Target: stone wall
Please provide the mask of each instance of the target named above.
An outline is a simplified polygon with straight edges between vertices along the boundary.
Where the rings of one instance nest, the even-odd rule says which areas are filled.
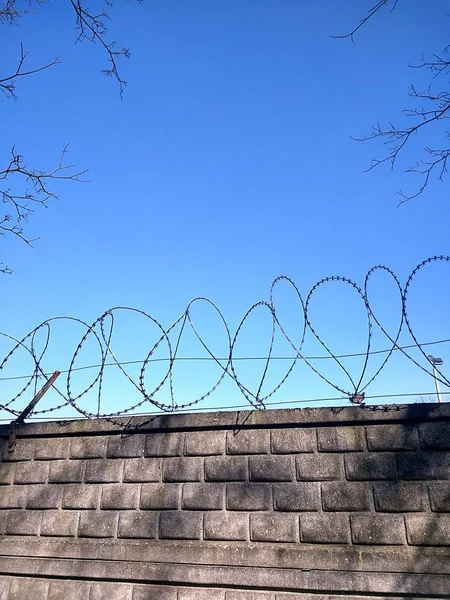
[[[398,407],[256,411],[20,425],[12,448],[8,448],[9,427],[0,427],[0,600],[44,599],[133,600],[356,600],[360,599],[450,598],[450,406],[427,404]]]

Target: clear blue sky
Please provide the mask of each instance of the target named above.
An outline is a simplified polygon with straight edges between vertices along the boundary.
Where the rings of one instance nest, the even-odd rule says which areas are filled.
[[[14,144],[32,166],[52,167],[61,147],[70,141],[68,161],[88,170],[89,183],[58,185],[60,200],[33,214],[27,232],[40,238],[33,249],[6,237],[0,239],[0,258],[14,269],[14,275],[1,277],[2,303],[0,330],[19,338],[46,318],[67,314],[91,322],[110,306],[125,305],[145,310],[167,327],[181,314],[192,297],[207,296],[219,306],[233,330],[252,303],[268,299],[270,283],[280,273],[292,277],[305,295],[314,283],[327,275],[345,275],[362,285],[366,271],[374,264],[388,264],[403,282],[413,267],[429,255],[450,254],[449,183],[431,185],[426,195],[397,208],[396,189],[411,190],[417,181],[401,172],[414,160],[415,139],[393,172],[386,166],[364,174],[372,156],[382,156],[382,144],[352,142],[351,137],[369,133],[374,123],[400,122],[409,83],[426,84],[427,73],[406,68],[424,52],[441,51],[448,43],[447,1],[400,1],[396,11],[382,13],[361,31],[354,43],[329,37],[349,30],[373,3],[325,0],[236,0],[227,2],[154,0],[143,3],[117,2],[111,13],[110,38],[130,47],[132,57],[119,65],[128,85],[121,101],[115,81],[100,74],[106,59],[100,48],[84,43],[75,45],[74,19],[68,2],[55,2],[24,18],[17,27],[1,26],[0,46],[2,69],[15,65],[21,42],[29,53],[29,66],[38,66],[60,55],[61,64],[18,83],[18,102],[1,100],[0,157]],[[365,336],[363,312],[340,285],[317,293],[316,324],[336,353],[363,351]],[[448,265],[440,264],[419,276],[411,298],[412,318],[423,341],[450,337]],[[375,394],[433,392],[433,381],[400,359],[367,391]],[[136,317],[122,315],[113,343],[120,360],[143,359],[156,338]],[[218,374],[191,363],[177,375],[176,390],[180,403],[204,392]],[[65,369],[83,331],[63,324],[55,332],[46,369]],[[263,355],[271,332],[265,315],[256,316],[243,330],[238,355]],[[300,369],[279,400],[335,396],[335,391]],[[374,287],[377,308],[390,327],[396,321],[399,306],[394,287],[380,276]],[[197,322],[217,353],[226,351],[217,317],[197,306]],[[126,404],[127,388],[114,378],[106,388],[112,411]],[[227,382],[208,405],[243,403],[235,387]],[[286,291],[279,294],[291,331],[298,325],[292,297]],[[33,365],[24,354],[3,371],[5,376],[27,373]],[[179,353],[197,355],[200,349],[188,335]],[[433,350],[450,365],[450,344],[442,344]],[[254,386],[254,367],[247,363],[239,373]],[[79,365],[98,361],[94,349],[79,356]],[[19,384],[2,384],[2,398]],[[324,353],[313,343],[305,353]],[[373,341],[379,349],[387,346],[379,336]],[[344,382],[331,366],[328,375]],[[275,348],[282,354],[289,350],[281,344]]]

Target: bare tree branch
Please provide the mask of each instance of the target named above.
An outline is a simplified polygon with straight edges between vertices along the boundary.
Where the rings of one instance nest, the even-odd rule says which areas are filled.
[[[378,124],[373,127],[372,134],[353,139],[360,141],[364,141],[382,138],[384,143],[388,148],[388,153],[382,158],[373,158],[367,172],[387,162],[394,169],[399,156],[409,142],[414,134],[423,134],[450,117],[450,92],[445,89],[435,93],[434,89],[437,80],[450,74],[450,61],[437,54],[431,54],[427,57],[422,54],[418,64],[408,64],[412,69],[423,68],[430,70],[431,76],[431,82],[427,90],[421,92],[412,84],[409,89],[408,95],[414,100],[414,105],[410,108],[406,108],[403,112],[405,119],[412,120],[413,124],[407,124],[403,127],[398,127],[391,122],[386,128]],[[407,194],[400,190],[398,194],[400,198],[399,204],[420,196],[426,189],[433,177],[442,182],[447,171],[447,165],[450,155],[450,148],[434,148],[425,144],[422,149],[424,156],[405,169],[404,173],[414,173],[422,176],[422,182],[413,193]],[[389,6],[394,10],[398,4],[398,0],[380,0],[369,9],[367,14],[352,31],[344,35],[332,37],[349,38],[354,42],[354,35],[372,18],[383,8]],[[450,135],[447,129],[441,130],[448,143]],[[450,50],[450,45],[444,51]]]

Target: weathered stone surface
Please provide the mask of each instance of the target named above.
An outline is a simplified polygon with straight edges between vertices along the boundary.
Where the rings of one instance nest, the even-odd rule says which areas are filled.
[[[193,540],[202,538],[203,514],[198,512],[182,511],[167,511],[160,514],[160,530],[159,534],[162,539],[191,539]]]
[[[207,511],[204,515],[204,537],[206,540],[239,541],[244,541],[249,539],[249,517],[246,513],[223,511],[211,513]]]
[[[78,581],[66,581],[52,580],[50,584],[48,596],[48,600],[86,600],[89,598],[90,584],[91,583]]]
[[[372,515],[368,516],[352,515],[350,518],[353,542],[357,544],[382,545],[401,545],[406,543],[405,526],[403,516],[380,516]]]
[[[356,453],[345,456],[345,464],[347,479],[356,481],[373,480],[383,480],[398,479],[396,459],[395,454],[381,453],[375,454]]]
[[[92,583],[90,593],[89,600],[132,600],[132,594],[133,592],[132,585],[124,583]]]
[[[45,511],[42,516],[41,529],[41,535],[46,536],[70,537],[76,535],[78,527],[79,513],[76,511],[55,511]]]
[[[140,505],[141,509],[158,510],[162,510],[175,509],[179,508],[181,492],[181,485],[177,484],[143,484],[141,490],[141,498]]]
[[[190,510],[220,510],[224,508],[225,492],[225,487],[223,484],[213,483],[189,483],[183,485],[182,498],[182,508]]]
[[[35,578],[15,578],[11,581],[8,600],[29,600],[33,598],[37,600],[45,600],[48,594],[49,582],[45,580],[38,580]]]
[[[106,452],[108,437],[104,436],[99,437],[81,437],[73,438],[71,441],[70,457],[74,459],[89,459],[102,458],[106,456]]]
[[[450,479],[450,453],[444,452],[421,453],[412,452],[410,453],[404,453],[397,456],[400,478],[408,480],[443,480]]]
[[[181,456],[184,445],[184,433],[153,433],[146,436],[145,451],[145,456],[158,457]]]
[[[110,437],[108,442],[107,453],[107,458],[138,458],[144,456],[144,448],[146,436],[138,434]]]
[[[203,469],[203,459],[196,457],[190,458],[165,458],[163,464],[163,480],[169,482],[193,482],[201,480]]]
[[[295,429],[290,429],[272,430],[271,435],[271,452],[274,454],[289,454],[309,452],[313,452],[317,450],[317,436],[315,428],[299,428]]]
[[[450,429],[448,421],[441,423],[424,423],[419,426],[421,444],[424,449],[446,449],[450,450]]]
[[[45,483],[48,477],[49,469],[49,463],[45,462],[33,462],[22,462],[16,465],[14,476],[14,483],[19,484],[28,484]]]
[[[4,509],[23,508],[25,505],[25,501],[27,493],[26,487],[22,486],[10,486],[8,487],[4,487],[0,489],[0,509]]]
[[[94,460],[86,461],[85,479],[86,483],[116,483],[121,481],[123,468],[123,460]]]
[[[267,430],[256,429],[252,430],[239,429],[237,430],[227,432],[227,454],[265,454],[269,452],[270,446],[270,432]]]
[[[150,538],[157,538],[157,513],[146,511],[131,511],[129,512],[124,512],[119,515],[118,534],[118,538],[129,538],[133,539]]]
[[[261,542],[294,542],[298,541],[298,517],[292,514],[270,513],[264,514],[254,514],[250,515],[250,537],[252,541]]]
[[[367,443],[370,451],[394,451],[398,450],[402,451],[419,449],[419,439],[417,426],[408,424],[376,425],[366,428]]]
[[[294,511],[298,512],[307,511],[316,511],[320,509],[320,484],[315,482],[303,482],[301,483],[291,483],[275,484],[273,487],[274,510],[281,511]]]
[[[36,440],[35,449],[35,460],[48,460],[65,459],[69,457],[70,439],[68,438],[57,438],[55,439],[49,438]]]
[[[27,492],[26,508],[31,509],[58,509],[61,505],[63,493],[63,487],[56,485],[44,485],[37,485],[29,486]]]
[[[85,511],[80,513],[79,530],[79,536],[83,537],[104,538],[115,537],[117,529],[118,514],[108,511]]]
[[[32,536],[39,535],[42,515],[40,511],[12,510],[7,513],[5,531],[9,535],[28,535]]]
[[[318,428],[317,432],[318,436],[318,447],[321,452],[339,452],[362,451],[365,449],[365,443],[364,428],[355,426],[348,426],[344,427],[330,427]]]
[[[15,467],[15,463],[0,463],[0,486],[4,485],[8,485],[13,482]]]
[[[205,480],[210,481],[220,481],[224,482],[229,481],[244,481],[247,479],[248,465],[248,461],[247,457],[241,456],[220,456],[215,457],[205,457]]]
[[[271,489],[267,485],[252,483],[232,483],[227,485],[226,500],[227,510],[260,511],[271,510]]]
[[[139,458],[135,459],[128,459],[124,464],[123,482],[157,482],[161,481],[162,467],[161,459],[157,458]]]
[[[382,512],[407,512],[426,511],[429,505],[427,490],[426,484],[422,483],[394,481],[393,482],[379,483],[374,485],[375,510]]]
[[[180,588],[179,591],[178,600],[225,600],[225,590],[216,589],[210,588]]]
[[[186,434],[185,445],[185,455],[190,456],[197,456],[220,455],[225,452],[226,432],[224,431],[205,431],[203,432],[189,432]]]
[[[80,483],[83,479],[84,461],[68,460],[58,460],[50,463],[50,467],[49,482],[56,483]]]
[[[174,587],[170,588],[170,587],[154,585],[147,585],[145,586],[135,585],[133,589],[133,595],[132,600],[177,600],[177,596],[178,590]]]
[[[174,587],[172,588],[164,586],[150,585],[143,586],[135,585],[133,589],[133,595],[132,600],[177,600],[178,589]]]
[[[309,514],[303,513],[300,517],[300,538],[302,542],[317,544],[349,543],[350,539],[350,535],[349,516],[342,514],[328,514],[318,513]]]
[[[101,509],[106,510],[126,510],[135,509],[138,507],[140,492],[140,486],[136,484],[113,484],[108,486],[103,486],[101,501]]]
[[[253,591],[226,591],[226,600],[274,600],[275,596],[271,593],[267,592]],[[283,598],[283,600],[292,600],[289,598]]]
[[[343,456],[338,455],[318,454],[304,454],[296,457],[296,470],[297,480],[310,481],[334,480],[345,479]]]
[[[95,484],[89,485],[77,485],[71,484],[63,486],[63,493],[62,508],[67,509],[73,509],[92,510],[98,508],[99,506],[101,491],[101,487]]]
[[[24,438],[16,438],[16,441],[12,451],[9,451],[8,444],[6,443],[2,445],[0,443],[0,459],[4,462],[30,461],[34,458],[35,448],[35,440]],[[5,437],[8,438],[8,432],[5,430]]]
[[[433,483],[429,485],[429,492],[432,510],[438,512],[450,512],[450,481],[443,483]]]
[[[323,509],[327,511],[367,511],[371,509],[372,501],[372,488],[370,484],[362,483],[328,482],[325,482],[321,484],[322,486],[322,499]]]
[[[263,482],[266,481],[293,481],[295,477],[294,470],[294,462],[292,457],[284,456],[251,456],[249,459],[250,480]]]
[[[408,542],[413,545],[426,546],[431,546],[435,545],[442,546],[450,546],[450,515],[441,515],[437,514],[432,516],[420,516],[406,515],[405,518]]]

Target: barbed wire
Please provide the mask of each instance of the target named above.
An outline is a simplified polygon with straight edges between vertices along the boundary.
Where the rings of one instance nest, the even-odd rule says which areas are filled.
[[[393,271],[386,266],[378,265],[369,270],[361,287],[347,277],[337,276],[323,278],[312,287],[304,299],[293,280],[285,276],[276,277],[270,288],[269,300],[255,303],[246,311],[233,334],[218,306],[207,298],[199,297],[191,301],[181,316],[170,327],[165,328],[150,314],[135,308],[119,306],[107,310],[91,324],[75,317],[55,317],[44,321],[19,340],[9,334],[0,332],[0,336],[11,342],[13,346],[0,362],[0,373],[21,350],[32,360],[33,372],[26,375],[0,377],[0,382],[24,380],[24,386],[6,402],[0,402],[0,409],[16,417],[22,412],[15,405],[37,391],[39,380],[49,381],[51,373],[44,369],[44,359],[51,348],[52,326],[60,322],[71,322],[82,326],[85,330],[73,353],[68,368],[60,371],[65,376],[65,385],[61,387],[60,380],[51,386],[60,399],[58,403],[48,408],[32,411],[29,415],[43,415],[69,406],[86,418],[115,417],[132,413],[147,403],[161,411],[170,412],[192,409],[213,394],[226,378],[232,381],[250,406],[259,410],[273,404],[271,399],[289,379],[297,363],[301,361],[323,381],[348,400],[359,403],[370,398],[365,392],[387,365],[394,352],[400,352],[418,368],[444,385],[450,386],[450,381],[439,366],[431,363],[425,351],[425,346],[448,342],[450,338],[421,343],[413,330],[407,308],[411,285],[416,275],[430,263],[450,263],[450,256],[434,256],[423,261],[412,270],[403,287]],[[347,286],[356,293],[365,311],[367,322],[367,338],[364,352],[345,354],[334,354],[313,324],[311,309],[315,293],[329,283]],[[157,329],[157,335],[143,360],[119,361],[112,348],[112,340],[117,315],[122,311],[145,319]],[[189,402],[179,403],[174,395],[173,374],[176,363],[189,360],[204,360],[214,362],[219,369],[219,376],[206,392]],[[397,329],[392,336],[375,314],[370,302],[368,288],[373,275],[381,270],[392,279],[398,291],[401,307]],[[257,309],[264,309],[270,318],[271,328],[269,348],[266,355],[255,357],[236,356],[236,348],[244,326]],[[103,412],[102,407],[102,394],[106,367],[115,367],[137,392],[140,400],[114,412]],[[192,312],[193,307],[201,303],[212,309],[218,317],[224,331],[228,349],[226,355],[216,356],[197,329]],[[276,288],[281,282],[290,286],[299,302],[301,322],[299,344],[295,343],[277,311],[274,295]],[[236,362],[254,360],[263,361],[262,375],[253,390],[240,379],[235,368]],[[201,357],[179,357],[182,338],[189,329],[207,356]],[[314,361],[332,360],[348,380],[350,387],[346,388],[332,380],[330,376],[324,374]],[[289,361],[288,368],[269,392],[263,393],[270,365],[279,360]],[[78,367],[75,363],[87,345],[94,343],[98,349],[100,360],[95,364]],[[73,392],[73,377],[77,372],[88,369],[97,369],[95,376],[86,387],[77,393]],[[168,364],[164,376],[149,387],[147,373],[149,365],[157,362]],[[275,338],[279,333],[292,351],[292,356],[278,356],[274,354]],[[308,335],[324,350],[325,355],[313,356],[302,353]],[[342,360],[352,357],[361,357],[364,363],[356,378]],[[390,345],[382,350],[372,350],[374,328],[382,333]],[[80,400],[95,390],[96,411],[81,407]],[[370,356],[385,354],[379,366],[371,376],[367,376]],[[132,377],[124,367],[134,364],[140,365],[138,377]],[[163,402],[157,395],[163,388],[168,390],[170,402]],[[408,334],[413,343],[399,345],[402,332]],[[158,359],[155,355],[164,346],[168,357]],[[37,351],[37,335],[44,335],[43,347]],[[419,358],[410,354],[411,349],[419,350]]]

